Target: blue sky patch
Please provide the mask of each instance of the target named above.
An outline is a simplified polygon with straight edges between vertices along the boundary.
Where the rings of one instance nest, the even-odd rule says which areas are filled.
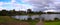
[[[0,2],[11,2],[11,0],[0,0]]]

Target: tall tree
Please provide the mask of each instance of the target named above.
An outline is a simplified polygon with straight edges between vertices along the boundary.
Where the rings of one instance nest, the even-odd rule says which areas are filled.
[[[31,9],[27,9],[27,13],[31,13],[33,11]]]
[[[7,12],[6,10],[2,10],[1,13],[1,15],[5,16]]]

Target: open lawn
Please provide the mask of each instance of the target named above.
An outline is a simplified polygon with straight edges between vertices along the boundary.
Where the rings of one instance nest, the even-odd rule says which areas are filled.
[[[14,21],[14,19],[13,19],[8,16],[0,16],[0,23],[11,22],[9,21]]]
[[[56,21],[58,22],[45,22],[45,25],[60,25],[60,21]]]

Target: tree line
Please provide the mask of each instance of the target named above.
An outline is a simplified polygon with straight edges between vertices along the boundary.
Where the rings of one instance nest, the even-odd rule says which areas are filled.
[[[39,11],[41,12],[34,12],[30,9],[27,9],[27,13],[26,11],[15,11],[15,9],[9,11],[5,10],[0,11],[0,16],[7,16],[18,15],[22,15],[33,14],[40,14],[44,12]]]
[[[9,11],[5,10],[0,11],[0,16],[7,16],[18,15],[25,15],[32,14],[30,15],[35,14],[47,14],[45,13],[50,14],[60,14],[60,12],[41,12],[43,11],[35,12],[30,9],[27,9],[27,11],[15,11],[15,9]]]

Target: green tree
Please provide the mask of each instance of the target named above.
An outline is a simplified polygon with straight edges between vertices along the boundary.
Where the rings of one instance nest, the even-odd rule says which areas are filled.
[[[1,13],[2,16],[5,16],[7,12],[6,10],[2,10]]]
[[[12,15],[16,15],[16,12],[14,8],[11,12]]]
[[[30,14],[32,13],[32,10],[31,9],[27,9],[27,13]]]

